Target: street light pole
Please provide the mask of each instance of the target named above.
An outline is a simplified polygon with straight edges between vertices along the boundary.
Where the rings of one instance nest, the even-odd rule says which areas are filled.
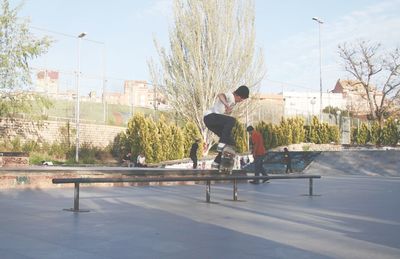
[[[79,95],[80,81],[80,51],[81,39],[87,35],[85,34],[87,33],[83,32],[78,35],[78,53],[77,78],[76,97],[76,153],[75,160],[77,164],[79,161],[79,136],[80,130],[79,126],[80,118],[80,99]]]
[[[106,116],[107,111],[106,108],[106,95],[105,97],[106,91],[106,50],[105,43],[103,43],[103,48],[102,52],[103,60],[103,67],[102,84],[102,88],[103,94],[102,92],[103,110],[103,121],[106,126],[107,117]]]
[[[319,37],[319,58],[320,76],[320,108],[319,117],[321,123],[322,121],[322,59],[321,42],[321,24],[323,24],[323,22],[320,18],[316,17],[313,17],[312,20],[316,21],[318,24],[319,34],[318,39]]]

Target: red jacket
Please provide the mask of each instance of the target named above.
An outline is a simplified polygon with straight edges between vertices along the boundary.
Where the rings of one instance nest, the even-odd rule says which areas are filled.
[[[266,152],[264,146],[264,141],[262,136],[258,131],[254,130],[253,129],[251,136],[251,141],[253,145],[253,149],[252,152],[254,156],[261,156],[265,155]]]

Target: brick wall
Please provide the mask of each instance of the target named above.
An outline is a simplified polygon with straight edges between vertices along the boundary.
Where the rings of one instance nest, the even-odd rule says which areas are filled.
[[[24,152],[0,152],[0,167],[18,167],[25,166],[29,165],[29,154]]]
[[[14,139],[18,136],[21,140],[23,142],[30,140],[49,143],[58,142],[69,139],[72,144],[74,144],[76,139],[76,130],[75,123],[71,122],[68,127],[67,122],[61,121],[46,121],[36,122],[20,119],[4,119],[0,119],[0,134],[1,138]],[[80,123],[80,144],[85,143],[90,143],[94,146],[99,147],[104,147],[113,142],[115,136],[121,132],[125,131],[126,127],[109,126],[105,125],[87,124]]]

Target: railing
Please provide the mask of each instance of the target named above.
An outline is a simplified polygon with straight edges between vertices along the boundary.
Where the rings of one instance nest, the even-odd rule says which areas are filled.
[[[64,209],[66,210],[76,212],[86,212],[89,210],[80,210],[79,205],[79,199],[80,183],[139,183],[162,182],[171,182],[202,181],[206,182],[206,202],[211,203],[211,181],[233,181],[233,201],[238,201],[238,191],[237,182],[243,180],[251,180],[258,181],[262,180],[285,179],[309,179],[309,196],[313,196],[313,179],[321,178],[321,175],[282,175],[260,176],[227,175],[216,175],[214,176],[188,176],[166,177],[149,177],[127,178],[56,178],[52,180],[52,184],[65,184],[72,183],[75,185],[74,192],[74,207],[70,209]]]

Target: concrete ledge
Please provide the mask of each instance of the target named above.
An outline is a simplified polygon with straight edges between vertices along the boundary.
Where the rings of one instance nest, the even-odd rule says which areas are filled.
[[[25,167],[29,165],[29,153],[23,152],[0,152],[0,167]]]
[[[62,186],[58,186],[51,183],[54,178],[96,178],[100,177],[105,178],[125,178],[148,177],[171,177],[194,176],[207,176],[219,174],[215,169],[202,170],[198,169],[194,170],[182,169],[148,168],[107,167],[65,167],[36,166],[32,167],[0,168],[0,189],[6,189],[41,188],[62,188]],[[103,186],[126,186],[149,185],[176,185],[193,184],[193,181],[189,181],[185,182],[174,183],[162,182],[145,183],[131,182],[92,183],[88,183],[84,185]],[[246,175],[245,171],[241,170],[234,170],[234,173],[240,175]]]

